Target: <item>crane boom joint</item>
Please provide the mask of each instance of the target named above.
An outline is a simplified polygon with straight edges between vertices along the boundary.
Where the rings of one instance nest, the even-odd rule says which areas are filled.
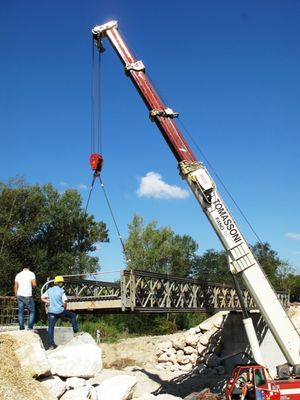
[[[171,108],[165,108],[164,110],[154,109],[153,108],[150,112],[150,119],[153,121],[155,118],[156,117],[173,118],[177,118],[179,115],[179,113],[178,112],[174,112]]]

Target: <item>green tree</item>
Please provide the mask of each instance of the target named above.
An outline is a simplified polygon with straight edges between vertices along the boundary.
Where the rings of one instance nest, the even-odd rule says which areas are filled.
[[[199,256],[194,270],[194,277],[201,282],[206,282],[223,283],[232,284],[233,280],[229,270],[226,252],[224,251],[217,251],[213,249],[207,249],[202,256]]]
[[[254,255],[262,267],[265,273],[269,279],[271,283],[275,288],[280,289],[281,283],[283,282],[283,278],[284,274],[288,273],[291,271],[288,267],[288,263],[280,259],[277,252],[273,250],[268,242],[256,242],[251,248]]]
[[[157,228],[157,221],[152,221],[145,227],[142,218],[134,214],[131,224],[128,225],[128,237],[124,242],[127,256],[130,261],[128,265],[130,269],[148,270],[146,271],[186,277],[191,275],[197,258],[196,252],[198,248],[197,243],[188,235],[181,236],[177,235],[168,227]]]
[[[25,265],[29,266],[35,273],[39,282],[44,283],[48,277],[52,277],[57,274],[69,274],[95,272],[99,267],[99,259],[90,254],[96,249],[95,242],[108,241],[108,232],[104,222],[95,222],[94,217],[87,214],[82,207],[82,200],[80,194],[74,190],[68,190],[60,194],[51,184],[28,186],[23,180],[12,180],[8,184],[0,183],[0,290],[1,294],[11,294],[14,276]]]
[[[181,236],[174,233],[171,228],[167,227],[157,228],[157,221],[152,221],[145,227],[143,220],[140,216],[134,215],[131,224],[128,225],[128,237],[124,243],[127,257],[130,261],[128,263],[128,268],[132,269],[136,269],[182,277],[190,277],[194,268],[197,258],[196,252],[198,248],[197,244],[190,236],[186,235]],[[141,316],[139,315],[127,317],[128,320],[126,324],[130,332],[149,332],[153,334],[170,333],[174,332],[179,329],[186,329],[190,327],[189,322],[189,315],[169,314],[163,315],[149,314]]]
[[[254,255],[262,267],[265,273],[268,277],[273,286],[277,289],[284,289],[289,290],[292,284],[290,276],[293,276],[294,269],[285,261],[280,259],[277,252],[271,248],[269,243],[264,243],[258,242],[251,247],[251,248]],[[211,282],[233,284],[232,277],[229,271],[226,252],[210,249],[205,251],[203,255],[199,257],[195,267],[194,277],[202,281],[209,281]]]
[[[289,274],[287,278],[288,284],[288,288],[290,292],[290,298],[292,302],[297,301],[295,302],[300,302],[300,275],[297,275]]]
[[[277,278],[277,284],[278,288],[286,290],[291,293],[294,286],[294,282],[296,279],[295,273],[295,269],[286,261],[281,261],[280,265],[278,267],[276,272]]]

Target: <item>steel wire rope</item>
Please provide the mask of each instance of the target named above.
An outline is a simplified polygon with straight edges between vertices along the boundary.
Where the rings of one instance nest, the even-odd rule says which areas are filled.
[[[95,78],[95,72],[96,74],[95,67],[95,48],[93,38],[92,41],[92,55],[91,76],[91,125],[90,130],[91,128],[90,134],[91,148],[90,150],[92,154],[95,150]]]
[[[259,242],[260,244],[264,244],[256,232],[254,228],[248,219],[243,211],[238,204],[229,190],[226,186],[222,179],[216,171],[197,143],[184,125],[181,119],[179,117],[178,120],[183,129],[199,152],[212,172],[216,177],[235,206],[240,213],[251,230]]]
[[[96,149],[99,153],[102,148],[102,92],[101,88],[102,76],[102,71],[101,54],[99,51],[98,64],[98,88],[97,93],[98,107],[96,113],[96,97],[95,93],[96,79],[95,56],[95,47],[93,39],[92,48],[92,56],[91,99],[91,151],[92,153],[96,151]],[[90,202],[90,200],[96,178],[98,177],[104,194],[105,199],[107,204],[115,227],[120,241],[127,265],[129,261],[123,240],[121,236],[119,228],[107,195],[104,186],[102,179],[100,175],[100,171],[95,171],[92,181],[85,209],[86,213]],[[95,125],[95,120],[97,116],[97,128],[98,134],[96,136]]]
[[[108,197],[106,192],[105,189],[101,176],[100,175],[98,176],[100,183],[101,187],[103,191],[105,199],[107,203],[112,219],[116,230],[125,256],[126,265],[127,264],[131,261],[130,260],[127,255],[126,249],[117,223]]]
[[[96,96],[95,92],[96,80],[96,75],[95,52],[95,47],[94,40],[92,37],[92,45],[91,78],[91,130],[90,134],[91,148],[90,150],[92,154],[97,150],[96,147],[96,132],[95,128],[96,110]],[[95,180],[95,175],[94,173],[92,183],[90,187],[89,193],[85,209],[85,212],[87,212]],[[99,53],[98,66],[98,72],[100,75],[101,65],[100,55]],[[99,95],[100,77],[98,80],[98,98],[99,100]],[[100,126],[99,121],[97,125],[98,129],[98,134]],[[100,118],[99,114],[101,110],[99,107],[98,122]]]
[[[87,212],[87,211],[89,204],[91,196],[92,191],[94,186],[96,176],[94,175],[96,174],[93,174],[93,178],[92,183],[90,187],[90,189],[87,201],[85,209],[86,214]]]
[[[98,153],[103,154],[103,132],[102,119],[103,121],[102,112],[103,107],[102,104],[102,61],[101,52],[98,52],[98,113],[97,124],[98,136],[97,134],[98,144],[97,149]]]

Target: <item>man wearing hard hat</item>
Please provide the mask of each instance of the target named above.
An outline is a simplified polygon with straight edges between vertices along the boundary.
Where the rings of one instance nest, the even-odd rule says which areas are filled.
[[[74,334],[78,332],[79,328],[78,327],[76,315],[75,313],[66,309],[67,297],[63,288],[64,282],[63,276],[56,276],[54,280],[54,286],[48,289],[41,297],[42,301],[46,304],[48,312],[48,340],[49,350],[55,349],[56,347],[54,340],[54,330],[57,319],[62,318],[67,318],[71,320],[73,330]]]

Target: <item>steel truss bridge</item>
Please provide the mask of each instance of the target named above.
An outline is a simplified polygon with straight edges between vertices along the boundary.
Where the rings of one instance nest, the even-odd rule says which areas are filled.
[[[65,284],[64,288],[68,298],[68,309],[83,314],[94,313],[135,312],[151,313],[180,312],[198,312],[213,313],[223,310],[238,310],[242,309],[235,287],[230,285],[211,283],[200,283],[196,280],[136,270],[125,270],[121,272],[119,282],[111,282],[87,279],[82,279],[82,276],[71,276],[65,277]],[[242,295],[244,299],[246,310],[257,310],[256,305],[250,294],[246,289],[242,289]],[[288,292],[278,292],[278,296],[283,306],[287,308],[289,304]],[[42,293],[52,286],[53,281],[48,281],[42,288]]]

